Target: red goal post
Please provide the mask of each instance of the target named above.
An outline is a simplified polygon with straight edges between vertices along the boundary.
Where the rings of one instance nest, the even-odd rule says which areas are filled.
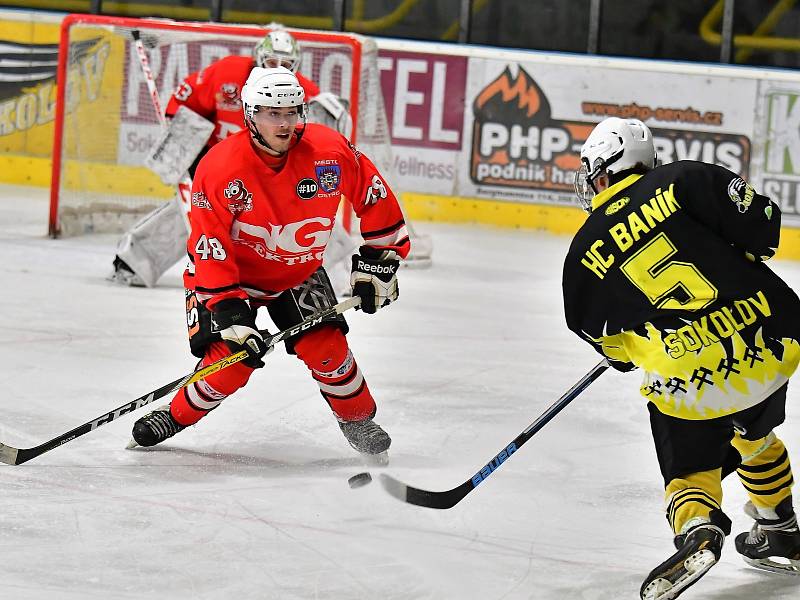
[[[130,32],[138,30],[148,50],[151,66],[163,104],[183,78],[227,54],[250,54],[256,43],[269,31],[267,27],[71,14],[62,21],[57,77],[58,85],[55,111],[49,230],[51,236],[124,231],[140,217],[174,196],[175,190],[162,184],[158,177],[143,166],[143,161],[161,126],[152,106]],[[317,83],[323,91],[330,91],[348,100],[354,124],[352,138],[391,180],[391,148],[377,60],[377,47],[372,39],[356,34],[289,29],[301,47],[300,72]]]

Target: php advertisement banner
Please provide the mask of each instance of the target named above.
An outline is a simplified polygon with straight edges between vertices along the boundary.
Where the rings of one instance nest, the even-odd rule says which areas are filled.
[[[640,118],[652,128],[660,163],[689,159],[719,164],[742,175],[781,205],[787,226],[800,225],[800,79],[787,71],[569,55],[441,45],[380,39],[383,88],[389,110],[395,159],[394,180],[399,189],[497,201],[574,206],[572,182],[580,147],[595,124],[607,116]]]

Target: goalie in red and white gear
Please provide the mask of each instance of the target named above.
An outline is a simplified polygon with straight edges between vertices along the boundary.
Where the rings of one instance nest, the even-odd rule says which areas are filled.
[[[361,297],[363,311],[372,313],[396,299],[398,259],[407,255],[411,246],[400,206],[372,162],[340,134],[320,124],[306,124],[304,92],[295,75],[286,68],[254,68],[242,93],[247,128],[214,146],[199,164],[192,188],[191,231],[187,247],[190,260],[185,276],[190,346],[203,367],[231,353],[246,350],[250,357],[178,392],[169,406],[159,408],[135,422],[133,440],[141,446],[152,446],[197,422],[248,381],[254,370],[265,365],[262,359],[268,349],[255,324],[256,311],[264,306],[279,330],[294,326],[316,311],[337,303],[322,262],[342,195],[349,197],[358,216],[365,244],[353,259],[353,293]],[[341,315],[286,340],[286,349],[305,363],[351,446],[368,455],[382,455],[390,445],[389,435],[373,421],[377,406],[345,338],[349,327]]]
[[[297,72],[300,62],[300,50],[296,41],[287,30],[277,29],[271,31],[255,46],[252,57],[235,55],[224,57],[213,63],[203,70],[189,75],[172,95],[164,111],[168,118],[172,117],[182,104],[215,124],[215,129],[207,144],[210,147],[245,127],[242,105],[241,92],[247,78],[254,66],[267,67],[285,66],[295,74],[307,97],[312,98],[321,92],[315,83]]]
[[[182,106],[213,123],[213,131],[204,149],[189,168],[189,175],[193,176],[199,159],[213,146],[230,135],[245,128],[241,97],[241,91],[253,66],[268,67],[285,66],[294,72],[307,97],[312,98],[319,93],[319,88],[314,82],[296,72],[300,62],[300,50],[294,37],[285,29],[277,28],[271,31],[254,47],[252,56],[233,55],[221,58],[201,71],[190,74],[179,86],[168,101],[165,111],[168,120],[172,119]],[[165,203],[141,219],[119,240],[111,280],[120,284],[153,287],[166,271],[185,256],[186,230],[184,211],[188,209],[179,198],[176,202]]]

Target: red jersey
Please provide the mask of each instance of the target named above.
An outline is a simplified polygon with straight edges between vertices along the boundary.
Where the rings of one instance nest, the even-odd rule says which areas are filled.
[[[254,65],[253,59],[248,56],[229,55],[213,63],[203,70],[188,76],[170,98],[165,111],[166,116],[174,116],[180,105],[184,105],[215,124],[215,129],[208,143],[209,148],[234,133],[245,128],[243,110],[240,93]],[[318,86],[297,72],[296,77],[304,89],[307,100],[320,93]]]
[[[320,266],[342,195],[350,200],[358,217],[365,244],[381,250],[390,248],[405,258],[411,247],[399,203],[372,162],[337,132],[323,125],[307,124],[299,142],[287,152],[285,161],[279,169],[269,166],[269,159],[253,147],[249,130],[241,131],[216,144],[199,163],[192,186],[190,219],[191,231],[188,243],[189,265],[184,275],[185,286],[196,291],[198,296],[209,308],[225,298],[241,298],[264,302],[303,282]]]

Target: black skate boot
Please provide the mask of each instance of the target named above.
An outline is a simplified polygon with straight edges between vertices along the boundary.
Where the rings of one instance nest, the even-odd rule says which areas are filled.
[[[379,463],[383,460],[388,460],[386,453],[391,443],[391,438],[382,428],[371,419],[366,419],[359,421],[351,421],[339,422],[339,425],[346,439],[353,448],[362,454],[374,456]]]
[[[136,421],[133,427],[132,434],[133,438],[127,447],[132,448],[138,446],[148,447],[153,446],[173,436],[186,428],[174,419],[171,414],[169,405],[165,405],[155,409]]]
[[[800,575],[800,531],[795,513],[792,507],[792,497],[787,497],[776,508],[777,519],[766,519],[761,516],[754,505],[749,501],[745,506],[745,513],[756,520],[751,531],[739,534],[735,540],[736,549],[749,565],[768,571]]]
[[[642,600],[671,600],[677,597],[686,589],[702,577],[719,559],[726,532],[718,526],[710,523],[705,523],[690,529],[686,534],[675,536],[675,545],[679,551],[651,572],[642,584],[640,595]]]

